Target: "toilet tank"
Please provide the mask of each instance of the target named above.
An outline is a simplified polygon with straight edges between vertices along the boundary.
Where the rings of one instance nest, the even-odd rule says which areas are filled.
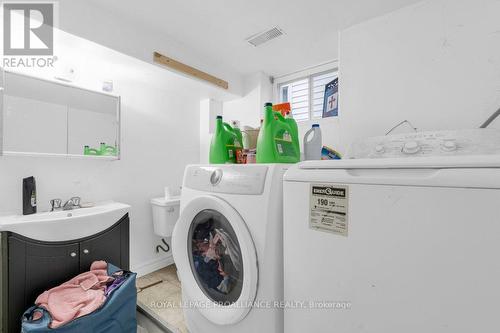
[[[159,198],[155,198],[151,200],[153,219],[154,233],[161,237],[171,237],[175,224],[179,218],[180,204],[180,197],[176,197],[168,198],[161,197]]]

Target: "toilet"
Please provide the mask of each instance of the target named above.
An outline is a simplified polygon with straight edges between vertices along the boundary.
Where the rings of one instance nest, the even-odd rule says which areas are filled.
[[[180,204],[180,197],[178,196],[168,198],[162,197],[151,199],[153,218],[154,233],[159,236],[163,238],[171,237],[175,224],[179,218]]]

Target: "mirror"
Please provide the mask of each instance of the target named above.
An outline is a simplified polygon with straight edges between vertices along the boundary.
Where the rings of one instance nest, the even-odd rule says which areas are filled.
[[[64,156],[77,156],[112,159],[119,159],[120,127],[120,97],[96,91],[89,90],[72,85],[33,77],[17,73],[4,71],[3,99],[1,112],[3,116],[2,146],[1,150],[4,155],[41,155]]]

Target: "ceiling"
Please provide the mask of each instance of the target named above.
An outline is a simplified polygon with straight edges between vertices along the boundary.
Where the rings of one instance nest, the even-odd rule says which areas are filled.
[[[93,0],[96,4],[109,10],[134,24],[143,25],[167,35],[185,45],[202,57],[218,62],[238,73],[244,75],[259,71],[278,76],[337,59],[338,49],[338,31],[349,26],[417,2],[421,0],[280,0],[184,0],[180,1],[158,0]],[[245,42],[246,38],[278,25],[287,34],[258,47],[254,47]]]

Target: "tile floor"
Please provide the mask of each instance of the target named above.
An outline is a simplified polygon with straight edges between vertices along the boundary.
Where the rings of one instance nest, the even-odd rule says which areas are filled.
[[[137,313],[137,333],[171,333],[171,330],[169,330],[163,327],[163,325],[160,326],[156,321],[157,320],[152,320],[146,315],[139,311]]]
[[[144,276],[137,279],[138,299],[138,304],[146,311],[156,319],[166,326],[169,330],[175,333],[188,333],[184,319],[183,311],[180,305],[182,300],[181,295],[181,287],[177,275],[177,270],[174,264]]]

